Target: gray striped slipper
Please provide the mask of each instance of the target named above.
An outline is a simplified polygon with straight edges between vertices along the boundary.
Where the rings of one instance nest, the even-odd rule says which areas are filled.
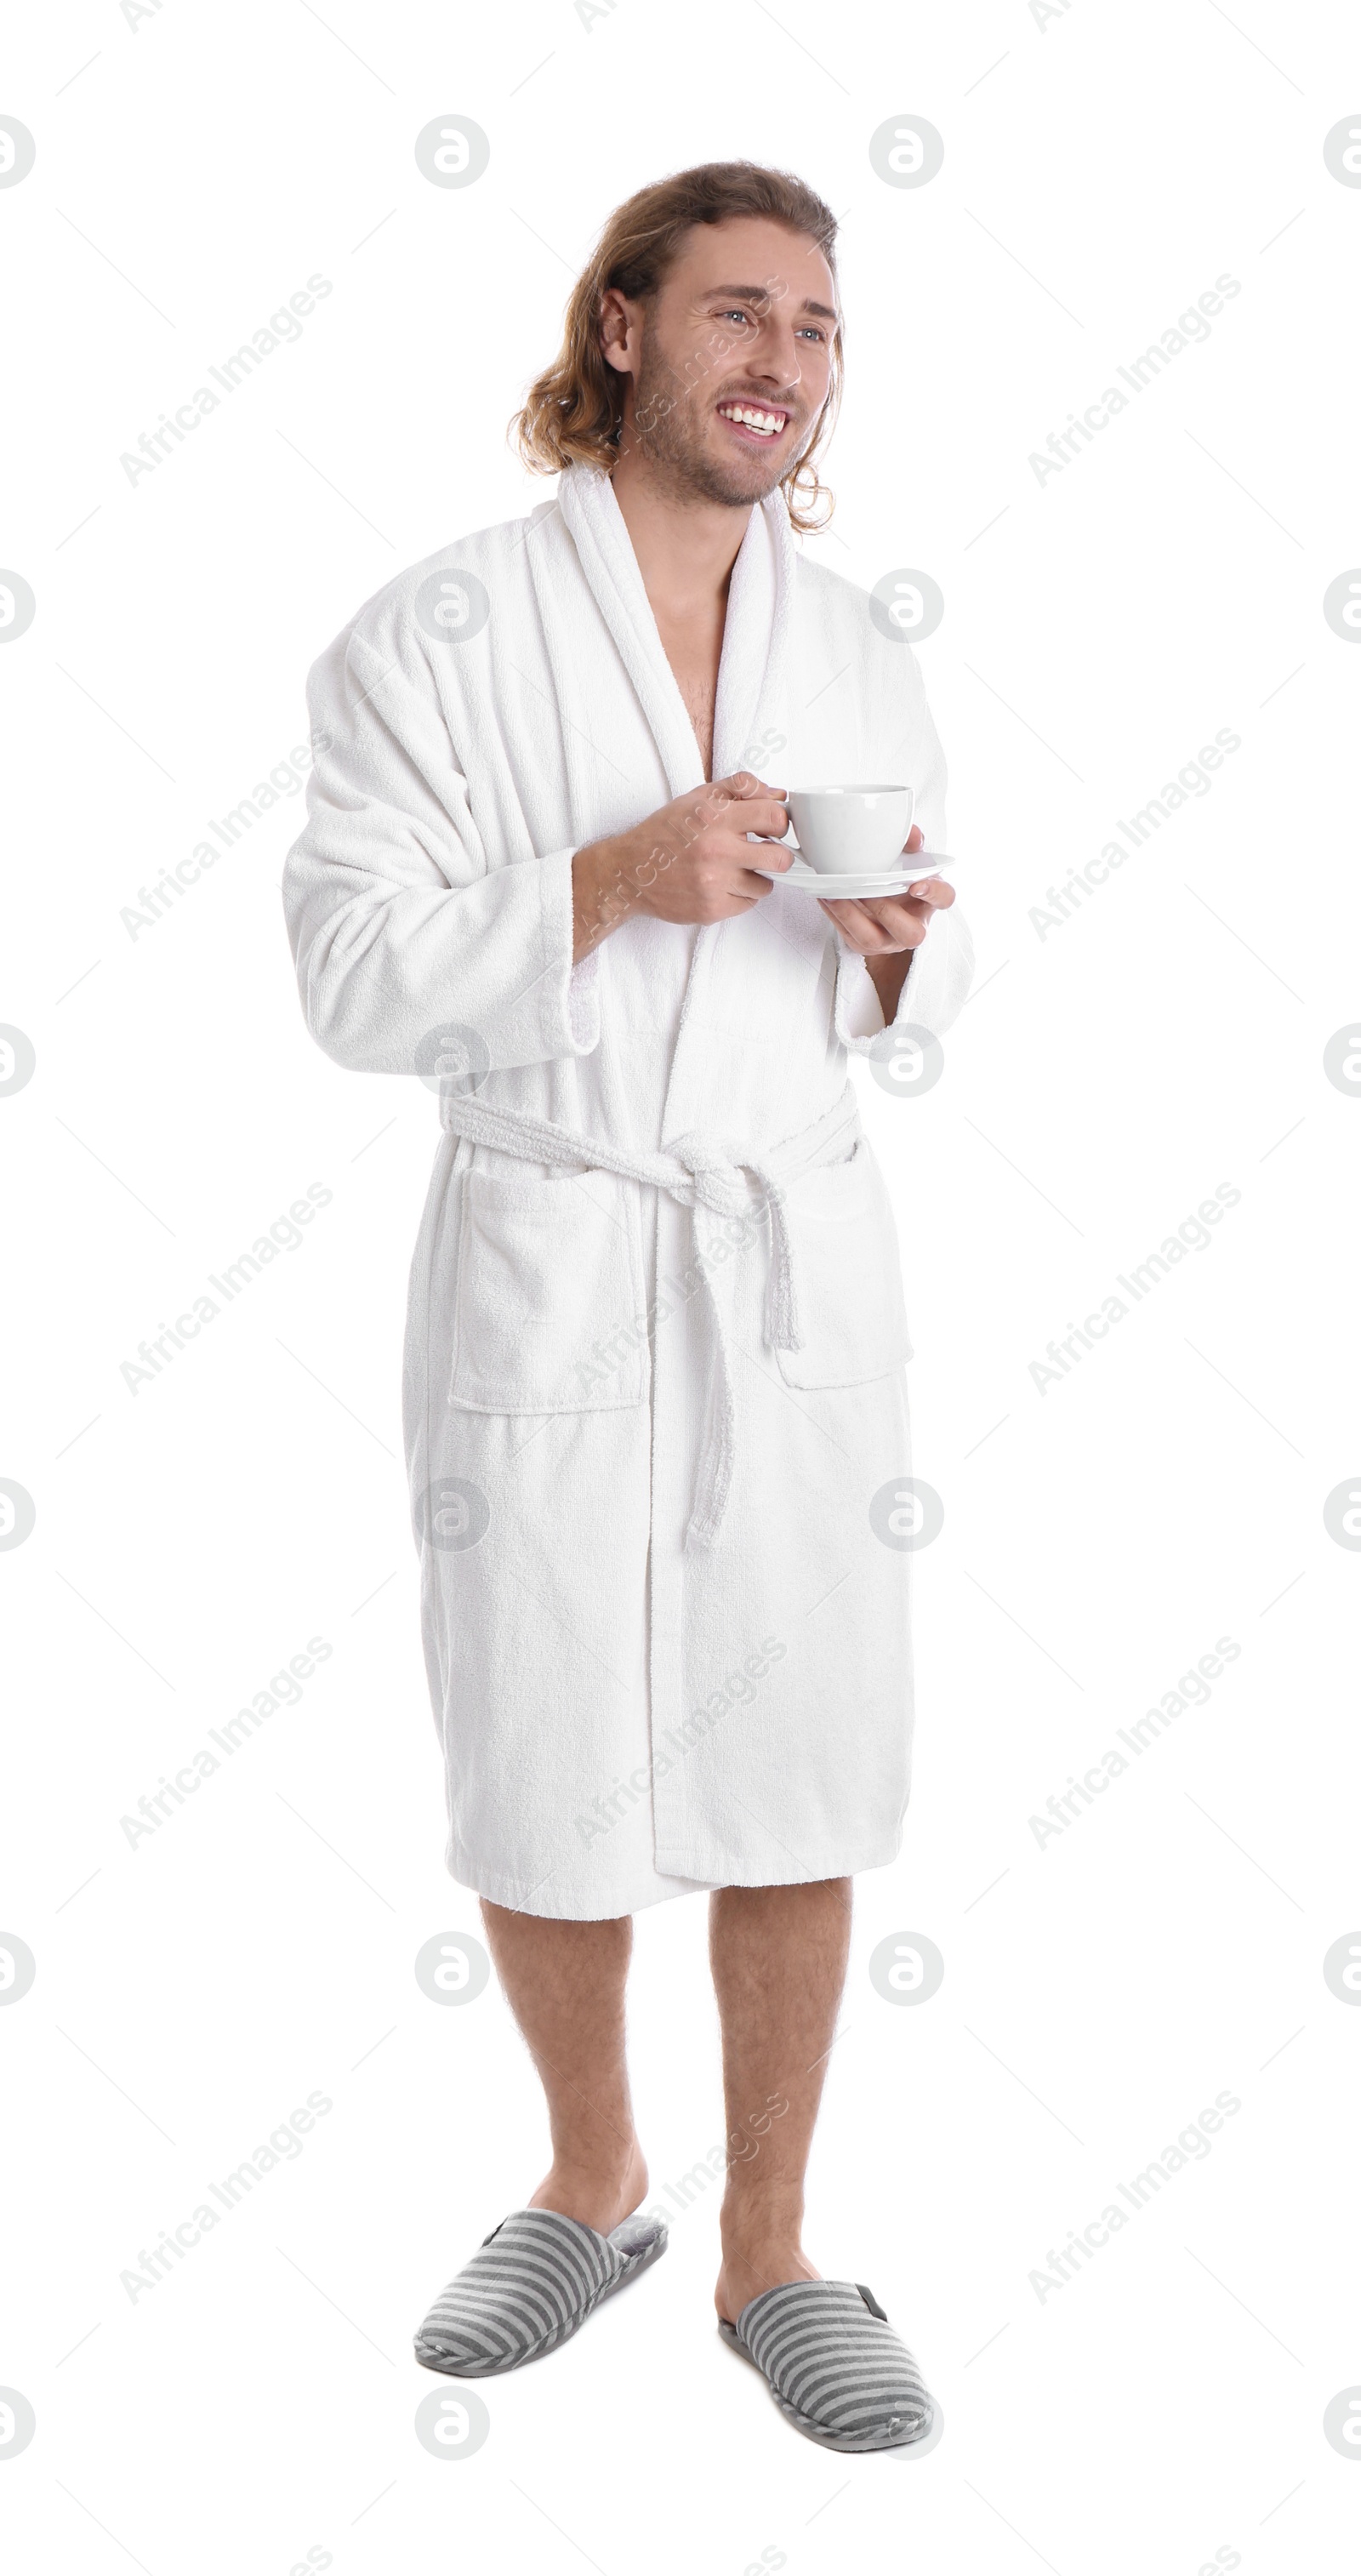
[[[934,2410],[916,2364],[868,2288],[847,2281],[805,2280],[775,2286],[758,2294],[742,2310],[735,2326],[720,2318],[722,2336],[762,2372],[781,2411],[809,2438],[841,2452],[865,2452],[903,2446],[925,2439],[932,2429]]]
[[[525,2208],[504,2218],[435,2302],[413,2341],[416,2357],[424,2366],[449,2375],[471,2378],[505,2373],[547,2353],[574,2335],[599,2303],[658,2258],[667,2245],[668,2231],[663,2220],[636,2212],[605,2237],[587,2224],[542,2208]]]

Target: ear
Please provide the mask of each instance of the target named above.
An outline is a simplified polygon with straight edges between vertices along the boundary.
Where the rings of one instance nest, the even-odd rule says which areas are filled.
[[[618,288],[607,288],[602,297],[598,321],[598,341],[607,364],[630,377],[636,370],[637,332],[627,299]]]

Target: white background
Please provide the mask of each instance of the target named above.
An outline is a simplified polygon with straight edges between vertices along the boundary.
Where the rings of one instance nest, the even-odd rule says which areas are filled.
[[[1325,1531],[1324,1498],[1356,1472],[1354,1102],[1324,1076],[1323,1047],[1356,1010],[1355,795],[1345,768],[1361,654],[1323,619],[1324,588],[1359,560],[1354,329],[1360,196],[1324,169],[1323,135],[1361,105],[1361,37],[1338,9],[1078,1],[1040,28],[1023,0],[912,11],[624,0],[587,29],[569,0],[488,11],[328,0],[125,15],[90,0],[15,25],[1,109],[35,134],[33,173],[1,196],[9,462],[1,556],[35,591],[34,623],[0,654],[14,812],[0,1015],[33,1041],[37,1073],[1,1105],[10,1381],[0,1469],[35,1498],[34,1534],[0,1559],[11,1667],[2,1926],[37,1957],[33,1990],[0,2016],[9,2079],[0,2376],[37,2410],[34,2440],[0,2465],[0,2507],[25,2571],[368,2571],[475,2563],[526,2572],[917,2564],[935,2571],[1293,2569],[1344,2564],[1361,2469],[1323,2438],[1325,2405],[1360,2379],[1353,2066],[1361,2022],[1324,1984],[1323,1953],[1358,1925],[1355,1722],[1342,1674],[1359,1559]],[[414,1983],[416,1949],[478,1915],[442,1870],[443,1790],[421,1659],[397,1400],[406,1270],[436,1133],[421,1087],[338,1072],[303,1032],[278,904],[294,796],[135,941],[119,915],[305,737],[304,671],[354,609],[410,560],[537,501],[502,435],[610,205],[671,167],[740,154],[798,169],[840,213],[850,376],[823,557],[865,587],[904,565],[932,573],[947,609],[920,653],[952,773],[949,835],[980,962],[939,1086],[916,1102],[862,1093],[897,1205],[914,1335],[915,1468],[945,1499],[943,1534],[915,1560],[919,1710],[913,1803],[901,1862],[859,1883],[855,1954],[811,2180],[807,2247],[826,2273],[869,2281],[921,2359],[946,2427],[929,2454],[844,2461],[799,2439],[711,2326],[718,2184],[678,2186],[723,2135],[700,1900],[641,1917],[631,2007],[638,2112],[672,2252],[557,2358],[481,2389],[491,2434],[461,2461],[420,2447],[411,2334],[433,2294],[547,2161],[535,2083],[498,1992],[441,2010]],[[333,1195],[306,1235],[135,1396],[119,1366],[315,1181]],[[135,485],[119,460],[316,271],[333,284],[301,335]],[[119,1820],[316,1635],[333,1649],[300,1697],[133,1849]],[[300,2152],[135,2303],[119,2278],[315,2089],[332,2101]],[[1226,271],[1242,291],[1090,448],[1041,484],[1027,459]],[[1222,728],[1242,747],[1080,911],[1041,938],[1030,912]],[[1242,1649],[1211,1693],[1042,1848],[1028,1822],[1224,1636]],[[1241,1201],[1104,1341],[1041,1394],[1029,1367],[1223,1182]],[[1105,2250],[1042,2301],[1029,2278],[1223,2090],[1242,2108]],[[870,1985],[869,1951],[895,1931],[929,1935],[947,1966],[931,2002],[899,2010]],[[426,183],[413,138],[445,112],[485,127],[491,167],[466,191]],[[874,175],[869,134],[899,111],[937,124],[946,161],[919,191]]]

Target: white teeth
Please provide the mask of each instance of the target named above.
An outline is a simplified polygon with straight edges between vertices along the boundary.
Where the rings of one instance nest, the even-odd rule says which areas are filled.
[[[719,406],[722,415],[751,427],[764,435],[778,434],[784,424],[783,416],[735,404]]]

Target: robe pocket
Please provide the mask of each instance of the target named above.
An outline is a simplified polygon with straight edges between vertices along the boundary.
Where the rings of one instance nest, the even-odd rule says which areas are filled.
[[[447,1402],[459,1409],[510,1415],[568,1413],[636,1406],[645,1399],[648,1346],[637,1188],[602,1172],[549,1179],[471,1169],[463,1173],[454,1290],[453,1354]]]
[[[785,1211],[793,1257],[802,1348],[775,1353],[784,1382],[799,1389],[856,1385],[887,1375],[912,1356],[904,1307],[897,1233],[882,1174],[863,1137],[849,1160],[812,1169],[787,1186]]]

